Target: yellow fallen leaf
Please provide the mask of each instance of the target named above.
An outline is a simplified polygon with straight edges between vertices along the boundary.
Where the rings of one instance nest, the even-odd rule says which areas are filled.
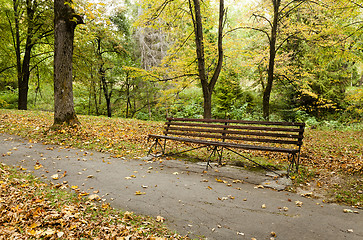
[[[86,192],[82,192],[78,195],[81,196],[86,196],[90,194]]]
[[[35,170],[37,170],[43,167],[43,165],[41,164],[36,164],[34,167]]]
[[[30,225],[32,226],[28,227],[32,229],[40,226],[42,225],[38,222],[36,222]]]
[[[135,195],[145,195],[147,193],[143,192],[137,191],[136,190]]]
[[[102,206],[103,209],[106,209],[110,207],[110,204],[108,203],[103,203]]]

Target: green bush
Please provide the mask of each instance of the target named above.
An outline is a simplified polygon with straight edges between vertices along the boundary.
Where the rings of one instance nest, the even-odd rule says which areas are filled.
[[[12,109],[16,109],[18,105],[18,94],[17,90],[13,89],[13,88],[8,86],[6,90],[0,92],[0,107],[3,108]]]

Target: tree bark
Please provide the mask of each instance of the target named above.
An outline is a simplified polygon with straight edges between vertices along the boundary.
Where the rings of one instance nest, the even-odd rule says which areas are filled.
[[[282,0],[273,0],[273,4],[274,12],[273,21],[271,31],[271,35],[269,44],[270,44],[269,58],[268,77],[267,83],[263,93],[263,116],[265,120],[269,120],[270,110],[270,97],[272,89],[272,87],[274,79],[274,71],[276,52],[276,42],[278,23],[279,13],[279,9],[281,1]]]
[[[30,74],[30,67],[31,51],[34,44],[32,41],[33,36],[34,6],[31,0],[26,0],[26,11],[27,31],[25,49],[23,60],[21,60],[21,53],[20,46],[21,42],[20,37],[20,20],[21,16],[19,6],[19,0],[13,0],[13,4],[15,27],[15,33],[14,44],[16,57],[17,67],[18,92],[18,110],[27,110],[27,106],[28,86]]]
[[[203,92],[204,106],[204,111],[203,116],[206,120],[212,118],[211,110],[212,104],[212,95],[214,87],[218,79],[220,72],[222,68],[223,60],[223,47],[222,40],[223,29],[224,13],[224,0],[220,0],[219,13],[218,41],[218,62],[210,81],[208,80],[205,65],[203,31],[202,19],[199,0],[193,0],[194,6],[194,15],[193,12],[193,8],[189,0],[190,11],[191,10],[194,27],[195,38],[197,59],[198,65],[198,73],[200,80]]]
[[[64,124],[70,125],[79,124],[79,122],[74,109],[72,79],[72,61],[73,51],[74,31],[77,24],[83,23],[82,18],[75,14],[74,10],[71,8],[72,0],[54,0],[54,78],[54,125]]]
[[[18,109],[21,110],[27,110],[28,94],[29,86],[30,70],[30,66],[31,52],[34,45],[32,42],[33,35],[33,31],[32,22],[31,24],[29,20],[28,27],[27,39],[26,41],[25,50],[22,67],[22,72],[20,80],[21,80],[18,84],[19,88],[18,93]],[[33,15],[34,11],[33,13],[30,13],[32,15]],[[28,14],[28,18],[29,17],[29,12]]]
[[[37,33],[40,29],[41,30],[44,23],[35,16],[39,9],[39,1],[35,0],[26,0],[25,5],[25,17],[23,14],[22,3],[18,0],[13,0],[14,20],[15,29],[12,31],[13,37],[13,42],[15,51],[16,59],[17,78],[18,96],[18,110],[27,110],[28,96],[30,73],[30,69],[31,53],[33,48],[40,38],[42,38],[48,35],[48,31],[42,32],[41,34]],[[25,46],[23,54],[21,48],[21,33],[20,35],[22,21],[20,19],[25,19],[26,23],[24,24],[26,29],[25,38]],[[10,18],[9,19],[10,26],[11,25]]]

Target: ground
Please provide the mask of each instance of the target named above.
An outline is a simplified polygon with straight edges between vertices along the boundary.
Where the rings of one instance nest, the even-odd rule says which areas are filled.
[[[206,172],[204,163],[194,163],[168,159],[151,159],[141,156],[130,159],[125,157],[115,158],[112,154],[70,147],[51,145],[47,145],[12,135],[0,134],[0,154],[2,163],[16,167],[22,171],[29,171],[45,181],[50,181],[72,191],[76,191],[88,198],[95,190],[100,198],[115,208],[126,210],[145,215],[162,218],[169,228],[194,238],[223,239],[274,239],[363,239],[363,231],[361,224],[363,220],[363,214],[360,209],[334,204],[326,203],[321,199],[311,198],[309,193],[300,194],[284,191],[277,191],[261,184],[267,180],[274,182],[274,178],[260,172],[252,172],[236,167],[228,166],[210,169]]]

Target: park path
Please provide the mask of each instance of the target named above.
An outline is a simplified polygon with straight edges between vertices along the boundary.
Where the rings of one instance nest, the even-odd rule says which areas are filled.
[[[354,209],[355,213],[345,213],[343,209],[350,209],[346,206],[324,203],[320,200],[307,198],[296,194],[284,191],[278,191],[268,188],[262,188],[260,184],[266,180],[275,181],[261,173],[253,173],[233,167],[214,168],[204,173],[205,165],[174,160],[152,161],[146,158],[127,159],[113,158],[109,154],[79,149],[72,149],[38,143],[31,143],[24,139],[13,135],[0,134],[0,158],[2,163],[12,166],[25,168],[34,175],[44,179],[58,183],[65,181],[70,185],[77,185],[82,190],[89,192],[99,189],[99,195],[114,207],[120,209],[154,217],[161,216],[166,219],[165,223],[171,229],[183,235],[187,234],[193,238],[222,239],[271,239],[271,232],[277,233],[275,239],[291,240],[296,239],[322,240],[363,239],[363,211]],[[54,180],[50,177],[54,174],[61,176],[66,170],[66,174],[62,179]],[[37,171],[34,167],[37,162],[44,166]],[[137,190],[142,195],[136,195]]]

